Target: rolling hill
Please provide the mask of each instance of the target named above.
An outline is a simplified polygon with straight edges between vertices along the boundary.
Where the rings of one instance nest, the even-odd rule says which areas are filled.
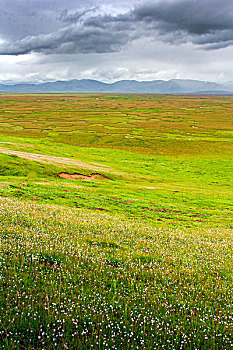
[[[224,85],[213,82],[200,81],[196,80],[189,80],[175,79],[167,81],[161,80],[147,81],[125,80],[117,81],[113,83],[105,83],[95,80],[85,79],[79,80],[73,79],[75,80],[63,81],[48,82],[37,84],[39,83],[32,83],[0,84],[0,93],[25,93],[30,92],[35,93],[46,92],[44,93],[53,92],[88,92],[111,93],[140,93],[163,94],[198,94],[202,93],[207,94],[233,94],[233,84],[228,84]]]

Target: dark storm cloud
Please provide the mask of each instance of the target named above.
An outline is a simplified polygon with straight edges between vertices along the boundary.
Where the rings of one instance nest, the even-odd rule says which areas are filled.
[[[57,8],[61,12],[55,14],[51,8],[45,12],[47,20],[51,15],[51,23],[38,34],[38,28],[29,35],[26,27],[24,31],[26,35],[16,40],[9,40],[0,46],[0,55],[15,55],[26,54],[31,52],[54,53],[104,53],[118,51],[136,39],[149,38],[177,45],[182,42],[190,42],[206,49],[224,48],[233,44],[233,2],[229,0],[165,0],[135,5],[133,9],[114,15],[104,12],[99,2],[99,8],[91,6],[85,8],[80,4],[79,8],[72,7],[65,9]],[[32,11],[32,16],[36,18],[35,23],[39,24],[38,16],[40,12]],[[33,21],[29,20],[30,29]],[[50,30],[52,25],[55,30]]]
[[[229,29],[233,29],[233,3],[229,0],[208,0],[210,1],[202,0],[178,0],[174,1],[163,1],[138,7],[132,12],[135,20],[150,23],[155,23],[155,24],[173,31],[182,30],[187,33],[194,34],[200,34],[207,33],[210,31]]]
[[[5,55],[15,55],[26,54],[32,52],[41,52],[49,54],[56,53],[65,53],[69,54],[74,53],[103,53],[119,51],[121,47],[125,46],[127,43],[127,38],[130,43],[131,39],[129,33],[126,38],[124,31],[118,31],[106,32],[105,29],[72,25],[73,26],[66,27],[60,30],[49,34],[45,34],[31,37],[31,35],[19,41],[17,41],[11,44],[2,44],[0,47],[0,54]]]
[[[202,0],[175,0],[177,1],[159,2],[156,4],[149,4],[137,8],[132,12],[134,20],[139,23],[144,22],[148,29],[157,29],[161,40],[167,41],[166,40],[170,33],[175,38],[179,38],[184,41],[190,41],[195,44],[200,45],[206,45],[206,48],[220,48],[232,45],[233,41],[233,2],[228,0],[212,0],[208,1]]]

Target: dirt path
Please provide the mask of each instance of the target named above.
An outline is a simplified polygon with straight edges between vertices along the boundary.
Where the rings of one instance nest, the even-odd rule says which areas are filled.
[[[64,164],[72,166],[75,166],[99,172],[103,171],[105,172],[118,173],[112,169],[108,166],[94,163],[90,164],[73,159],[68,158],[51,156],[33,153],[18,151],[11,150],[3,148],[0,148],[0,153],[14,155],[30,160],[48,164]]]

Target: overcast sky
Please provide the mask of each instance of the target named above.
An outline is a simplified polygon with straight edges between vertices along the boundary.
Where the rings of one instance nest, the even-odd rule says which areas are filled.
[[[38,81],[80,79],[96,79],[107,82],[123,79],[147,80],[162,79],[166,80],[177,78],[208,80],[220,82],[233,81],[233,0],[112,0],[0,0],[0,82],[15,81]]]

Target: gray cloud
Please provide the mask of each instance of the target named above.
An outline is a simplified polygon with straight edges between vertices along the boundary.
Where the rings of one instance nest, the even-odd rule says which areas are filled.
[[[15,35],[11,35],[6,42],[0,45],[0,55],[18,55],[36,52],[48,54],[61,53],[104,53],[118,51],[122,49],[134,40],[142,38],[148,38],[178,45],[182,42],[191,42],[206,49],[224,48],[233,44],[233,2],[228,0],[175,0],[157,1],[153,3],[142,3],[127,11],[113,15],[108,13],[103,13],[103,6],[96,7],[63,9],[59,16],[52,11],[51,2],[47,1],[50,5],[46,10],[42,6],[38,12],[30,10],[30,6],[25,10],[26,0],[22,0],[23,8],[27,14],[27,26],[22,29],[18,39],[14,40]],[[46,29],[39,31],[39,24],[44,22],[44,18],[50,23],[47,27],[43,25]],[[35,22],[35,28],[31,28]],[[32,35],[28,35],[31,29]],[[30,0],[29,4],[34,2]]]
[[[115,30],[108,32],[103,28],[94,28],[90,26],[71,25],[55,32],[34,36],[28,36],[23,39],[10,44],[7,43],[0,46],[0,54],[5,55],[16,55],[27,54],[31,52],[40,52],[48,54],[61,53],[71,54],[72,53],[90,53],[94,52],[99,53],[104,53],[118,51],[125,45],[132,40],[129,33],[124,33],[123,30]]]
[[[137,21],[143,21],[149,23],[154,23],[159,26],[170,31],[182,30],[186,33],[195,34],[202,34],[211,31],[229,29],[233,29],[233,3],[228,0],[212,0],[208,1],[204,0],[176,0],[174,1],[161,1],[154,4],[149,4],[140,6],[132,11],[132,14]]]
[[[5,57],[0,55],[0,81],[35,81],[39,82],[44,81],[78,79],[96,79],[107,82],[110,82],[121,79],[129,79],[144,80],[185,78],[192,79],[219,81],[233,81],[232,61],[233,59],[233,46],[223,49],[213,51],[193,50],[192,45],[188,43],[178,46],[173,46],[158,42],[152,48],[150,40],[143,39],[132,45],[126,50],[119,52],[104,54],[89,53],[91,54],[51,55],[33,54]]]
[[[69,23],[76,23],[80,21],[83,18],[91,13],[94,13],[99,8],[95,7],[93,8],[92,8],[84,10],[79,10],[75,9],[71,10],[66,9],[63,11],[59,17],[60,20]]]

